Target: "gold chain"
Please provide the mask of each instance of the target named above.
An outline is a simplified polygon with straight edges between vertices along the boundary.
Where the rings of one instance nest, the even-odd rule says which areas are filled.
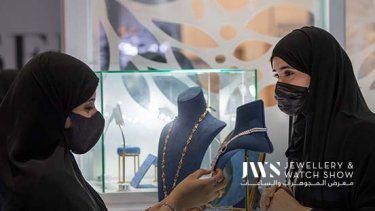
[[[180,160],[179,161],[176,173],[173,181],[173,185],[171,189],[171,191],[175,188],[183,163],[188,147],[192,140],[193,136],[195,133],[198,127],[203,120],[206,116],[208,112],[207,108],[201,115],[198,120],[195,124],[190,133],[183,149]],[[164,194],[164,198],[168,196],[166,184],[165,165],[165,158],[167,146],[170,136],[175,121],[173,121],[170,126],[167,134],[164,141],[162,156],[162,160],[161,164],[162,168],[162,178]]]

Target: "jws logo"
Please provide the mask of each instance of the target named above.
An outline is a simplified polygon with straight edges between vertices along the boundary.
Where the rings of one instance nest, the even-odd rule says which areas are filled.
[[[242,178],[244,178],[248,176],[248,171],[250,167],[251,171],[254,176],[254,178],[260,178],[258,177],[267,178],[267,172],[270,178],[274,178],[276,176],[280,176],[281,173],[279,169],[280,169],[280,162],[276,162],[276,167],[274,164],[266,162],[264,162],[264,164],[261,162],[243,162],[243,174]],[[266,166],[268,170],[269,169],[270,170],[266,171]]]

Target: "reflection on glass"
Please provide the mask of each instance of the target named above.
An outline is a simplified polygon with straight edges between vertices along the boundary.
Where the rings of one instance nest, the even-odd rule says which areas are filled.
[[[127,91],[136,102],[140,105],[145,108],[148,108],[150,103],[150,90],[148,85],[145,79],[142,75],[127,75],[121,77],[124,85]]]
[[[153,76],[153,79],[158,88],[170,102],[176,105],[178,95],[188,88],[188,86],[187,85],[176,78],[172,76],[168,77],[158,76]]]

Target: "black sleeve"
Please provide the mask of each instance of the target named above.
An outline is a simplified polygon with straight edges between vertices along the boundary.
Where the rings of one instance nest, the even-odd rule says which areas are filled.
[[[345,152],[342,158],[349,162],[353,162],[354,166],[354,186],[350,188],[348,195],[350,207],[346,209],[328,209],[325,211],[344,211],[348,210],[365,211],[375,211],[375,124],[361,123],[352,129],[347,137],[347,140],[343,140],[343,144],[345,144]],[[320,209],[314,208],[313,211],[323,211],[326,209]]]

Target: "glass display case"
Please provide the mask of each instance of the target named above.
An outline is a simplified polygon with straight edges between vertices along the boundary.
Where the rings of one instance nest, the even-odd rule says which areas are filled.
[[[177,114],[177,98],[179,94],[190,87],[202,87],[207,106],[211,107],[211,114],[227,124],[226,126],[212,142],[202,160],[201,167],[208,169],[221,143],[234,127],[236,115],[236,108],[241,105],[257,99],[257,70],[221,69],[213,69],[205,70],[195,69],[193,70],[151,70],[145,71],[97,71],[100,82],[96,94],[97,108],[101,111],[106,121],[105,127],[101,141],[88,153],[79,157],[80,167],[85,177],[96,190],[100,192],[157,192],[157,159],[159,138],[163,128],[167,123],[172,121]]]

